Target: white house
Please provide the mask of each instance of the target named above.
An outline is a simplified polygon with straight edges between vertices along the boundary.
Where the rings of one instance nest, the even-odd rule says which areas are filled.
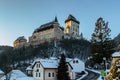
[[[57,70],[59,62],[58,61],[60,60],[56,59],[38,59],[40,60],[35,60],[37,61],[33,62],[33,79],[36,80],[57,80],[57,72],[58,68]],[[72,71],[72,67],[68,62],[67,65],[68,63],[68,68],[69,74],[71,79],[74,79],[75,78],[73,72]]]
[[[27,77],[22,71],[18,70],[13,70],[11,71],[7,74],[10,79],[11,80],[34,80],[30,77]],[[4,74],[4,76],[0,78],[0,80],[6,80],[6,76]]]
[[[32,73],[33,79],[36,80],[57,80],[57,72],[59,63],[59,59],[55,58],[52,58],[48,59],[38,59],[34,61],[31,65],[32,66],[27,67],[27,73],[28,75]],[[76,76],[75,77],[76,73],[82,73],[80,72],[85,71],[85,66],[84,61],[83,63],[80,59],[76,58],[72,59],[70,58],[66,58],[66,63],[67,61],[69,75],[71,79],[72,80],[73,80],[77,77]]]
[[[69,62],[72,67],[73,67],[73,71],[76,73],[81,73],[79,72],[85,71],[85,66],[84,62],[77,58],[75,58],[69,61]]]

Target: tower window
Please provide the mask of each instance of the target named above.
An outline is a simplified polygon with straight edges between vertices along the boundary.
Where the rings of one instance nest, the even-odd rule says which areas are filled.
[[[70,33],[70,27],[68,25],[66,28],[66,33]]]

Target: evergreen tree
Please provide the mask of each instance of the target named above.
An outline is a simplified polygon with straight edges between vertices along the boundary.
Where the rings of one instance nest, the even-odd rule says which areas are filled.
[[[95,25],[95,29],[93,35],[92,33],[91,46],[91,51],[93,59],[93,61],[97,63],[101,63],[103,61],[103,57],[106,57],[108,60],[113,52],[113,46],[114,48],[113,44],[114,44],[112,39],[111,41],[110,34],[111,31],[109,27],[108,29],[108,22],[106,22],[103,20],[104,19],[100,17],[100,19],[99,17]]]
[[[66,59],[64,54],[62,52],[60,62],[58,68],[57,80],[70,80],[69,74],[68,71],[68,67],[66,63]]]

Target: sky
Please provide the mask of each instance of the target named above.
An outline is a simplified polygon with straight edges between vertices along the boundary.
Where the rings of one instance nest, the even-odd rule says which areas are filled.
[[[108,26],[111,30],[110,34],[112,35],[109,37],[113,38],[117,36],[120,32],[120,0],[0,0],[0,45],[8,45],[13,46],[13,43],[18,37],[23,36],[28,39],[32,34],[34,30],[40,26],[41,25],[49,22],[54,20],[55,16],[57,16],[59,24],[64,27],[65,27],[65,23],[64,22],[67,18],[69,14],[72,14],[79,22],[80,20],[80,33],[83,33],[84,38],[88,40],[92,39],[91,38],[91,34],[94,32],[95,24],[96,20],[100,17],[102,17],[107,23],[107,21],[109,22]]]

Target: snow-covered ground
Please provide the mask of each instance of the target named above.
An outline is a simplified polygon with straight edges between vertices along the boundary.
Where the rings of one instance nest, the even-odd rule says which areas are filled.
[[[32,78],[27,76],[22,72],[19,70],[13,70],[9,73],[8,73],[10,76],[10,80],[32,80]],[[6,78],[6,76],[3,76],[0,80],[5,80]]]

